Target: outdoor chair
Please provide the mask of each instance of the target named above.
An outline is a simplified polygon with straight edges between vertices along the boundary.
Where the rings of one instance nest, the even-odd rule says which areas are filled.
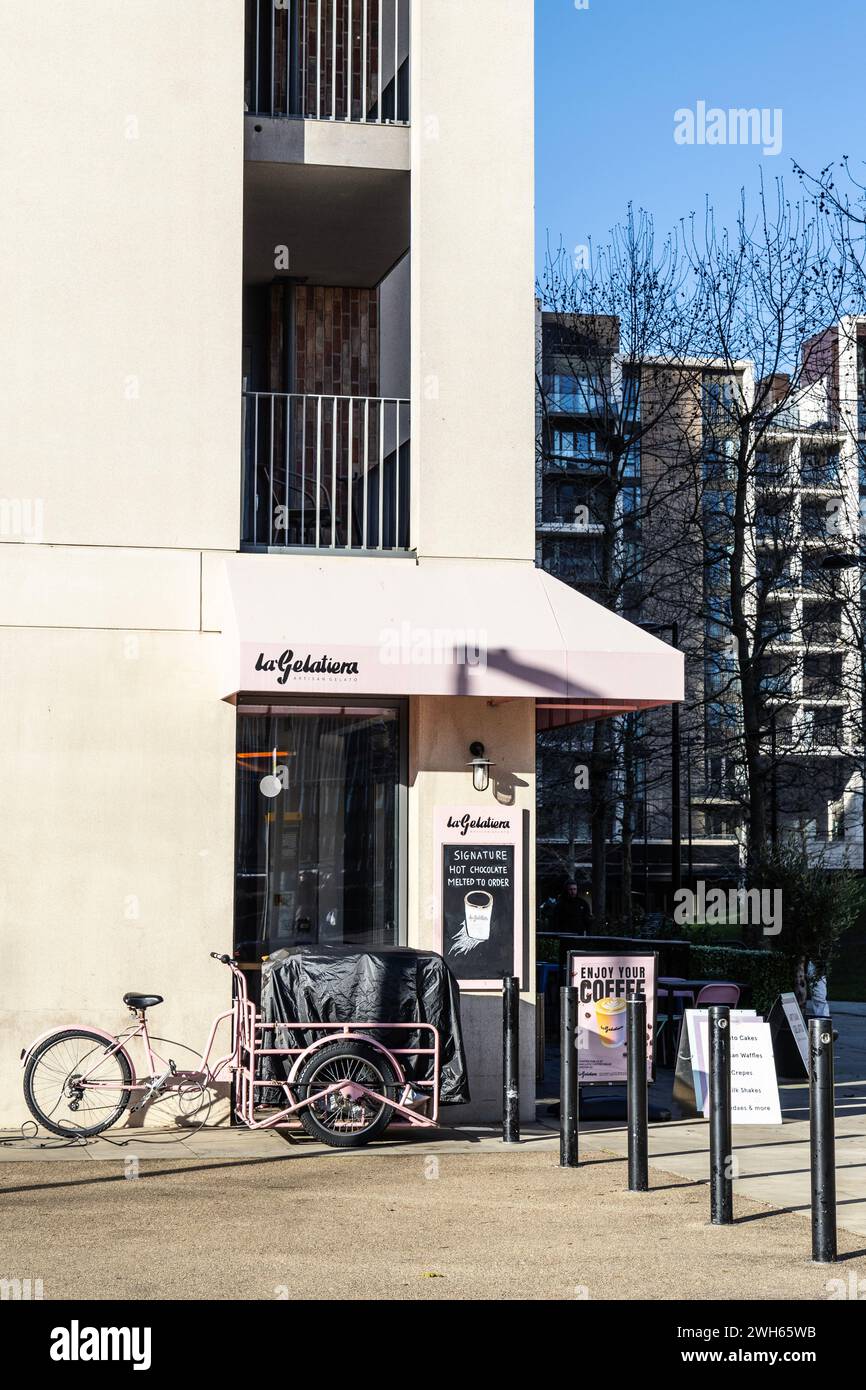
[[[700,989],[694,1006],[699,1009],[713,1004],[737,1006],[740,996],[740,987],[730,983],[719,983],[705,985]]]

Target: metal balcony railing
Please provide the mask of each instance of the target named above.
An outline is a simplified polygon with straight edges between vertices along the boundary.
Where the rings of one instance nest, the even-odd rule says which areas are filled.
[[[243,458],[244,480],[242,544],[253,549],[320,549],[385,552],[409,550],[410,408],[409,400],[325,395],[248,392],[243,393]]]
[[[246,25],[246,106],[250,113],[275,117],[292,117],[350,122],[405,125],[409,123],[409,46],[410,0],[247,0]]]

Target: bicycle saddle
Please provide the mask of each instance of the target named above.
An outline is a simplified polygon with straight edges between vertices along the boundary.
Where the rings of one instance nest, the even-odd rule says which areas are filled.
[[[138,1010],[143,1010],[163,1002],[163,996],[132,993],[126,993],[123,997],[123,1002],[131,1008]]]

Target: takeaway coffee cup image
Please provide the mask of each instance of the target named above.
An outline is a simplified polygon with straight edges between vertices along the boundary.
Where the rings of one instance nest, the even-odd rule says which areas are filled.
[[[596,1019],[600,1036],[605,1046],[612,1047],[619,1047],[624,1045],[626,1037],[626,1003],[624,998],[609,996],[596,1001]]]
[[[493,898],[491,893],[481,890],[474,890],[466,894],[464,901],[465,915],[465,924],[467,933],[473,940],[484,941],[489,940],[491,922]]]

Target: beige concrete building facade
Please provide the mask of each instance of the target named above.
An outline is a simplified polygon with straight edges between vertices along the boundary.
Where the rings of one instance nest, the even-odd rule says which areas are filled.
[[[381,385],[355,391],[357,398],[409,397],[411,532],[403,545],[383,545],[395,570],[453,560],[533,566],[533,193],[532,8],[519,0],[425,0],[381,6],[326,4],[317,62],[315,21],[293,6],[307,74],[294,110],[262,75],[271,61],[293,66],[296,34],[284,40],[285,7],[262,5],[269,31],[242,0],[88,1],[50,11],[4,4],[0,13],[3,77],[4,409],[0,567],[3,990],[0,1032],[0,1124],[24,1120],[19,1053],[40,1032],[83,1019],[113,1030],[128,1021],[121,994],[137,987],[166,995],[150,1022],[162,1036],[201,1046],[211,1016],[227,1005],[228,976],[206,953],[232,948],[235,894],[237,707],[224,690],[224,558],[244,563],[244,446],[252,372],[245,351],[245,298],[275,285],[340,287],[378,302]],[[534,803],[534,699],[493,707],[484,699],[418,695],[405,702],[407,754],[398,941],[434,945],[432,810],[439,803],[496,803],[472,790],[468,744],[481,739],[531,817]],[[474,1114],[499,1112],[498,996],[464,996]],[[495,439],[476,347],[494,328],[498,349]],[[292,547],[266,545],[272,583],[298,604]],[[531,1110],[532,955],[525,968],[524,1107]],[[352,547],[319,533],[319,564],[340,569]]]
[[[448,1112],[454,1122],[498,1118],[502,1109],[501,976],[517,973],[521,988],[521,1112],[533,1115],[535,721],[679,699],[682,673],[664,645],[539,574],[534,554],[533,17],[524,0],[295,0],[83,0],[74,10],[0,6],[4,200],[3,460],[0,481],[0,737],[3,779],[0,893],[4,939],[0,1037],[0,1125],[24,1120],[20,1056],[37,1036],[79,1022],[115,1032],[128,1022],[125,991],[163,994],[149,1021],[181,1068],[192,1066],[214,1016],[229,1006],[229,975],[208,953],[235,951],[255,991],[262,959],[285,947],[408,947],[442,952],[459,981],[472,1101]],[[445,904],[448,852],[441,827],[454,810],[513,836],[501,895],[472,935],[463,878]],[[229,1123],[227,1095],[219,1094],[212,1118]]]

